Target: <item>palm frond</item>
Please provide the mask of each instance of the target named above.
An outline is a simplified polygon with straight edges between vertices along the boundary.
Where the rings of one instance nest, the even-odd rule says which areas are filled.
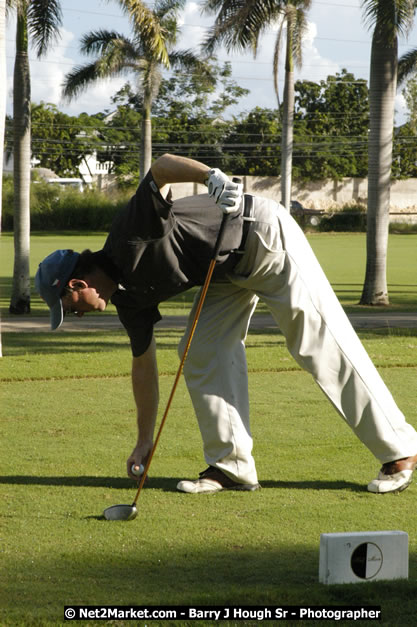
[[[277,99],[279,108],[280,103],[278,83],[278,66],[280,55],[284,27],[286,24],[287,32],[287,37],[291,36],[291,59],[286,60],[286,63],[289,62],[299,68],[302,66],[302,45],[303,39],[308,27],[305,5],[309,5],[309,2],[300,1],[294,1],[285,8],[282,13],[282,18],[277,35],[274,49],[273,64],[274,89]]]
[[[62,87],[62,96],[65,100],[69,101],[76,97],[90,85],[96,81],[98,77],[97,62],[94,62],[80,66],[76,66],[73,70],[66,75]]]
[[[233,49],[244,51],[243,50],[249,47],[255,50],[257,46],[257,39],[253,31],[244,27],[243,31],[235,29],[236,23],[234,19],[230,17],[228,19],[216,20],[214,26],[208,29],[206,37],[201,47],[204,52],[210,55],[214,52],[216,48],[223,44],[229,53]]]
[[[155,15],[160,20],[169,17],[177,20],[181,11],[184,10],[186,4],[186,0],[156,0],[153,11]]]
[[[8,17],[9,16],[11,11],[17,8],[17,3],[22,0],[6,0],[6,17]]]
[[[256,56],[259,37],[279,15],[287,0],[228,0],[222,3],[214,25],[209,31],[203,46],[204,51],[212,53],[218,45],[223,44],[229,52],[233,49],[240,50],[251,48]],[[203,6],[210,13],[217,3],[211,0]]]
[[[19,11],[23,10],[28,7],[27,6],[27,0],[6,0],[6,15],[8,15],[10,11],[15,10]]]
[[[383,43],[384,39],[389,46],[394,39],[401,35],[406,35],[412,26],[414,14],[416,7],[415,0],[363,0],[362,5],[364,12],[364,20],[370,29],[375,27],[375,33]]]
[[[61,4],[59,0],[32,0],[27,3],[28,30],[36,50],[37,56],[40,57],[45,54],[48,48],[51,44],[59,39],[59,30],[62,25],[62,17]]]
[[[193,70],[198,68],[204,71],[207,69],[207,64],[203,61],[190,50],[177,50],[170,52],[169,56],[171,67]]]
[[[168,54],[165,43],[165,34],[157,17],[152,10],[147,7],[141,0],[119,0],[123,10],[127,13],[133,24],[135,32],[141,37],[144,48],[148,50],[148,54],[154,57],[154,59],[169,68],[169,63]]]
[[[202,4],[202,8],[201,10],[202,14],[210,14],[212,15],[218,12],[226,15],[235,14],[243,8],[241,7],[245,4],[244,0],[205,0]]]
[[[398,66],[398,75],[397,82],[398,86],[402,85],[405,81],[407,79],[411,77],[417,73],[417,48],[416,48],[406,53],[399,59]]]
[[[127,73],[131,70],[142,72],[146,69],[147,65],[144,61],[141,65],[133,55],[131,58],[126,57],[125,50],[121,47],[115,45],[107,50],[105,54],[101,55],[98,59],[91,63],[75,67],[71,72],[66,75],[63,84],[62,96],[64,100],[69,101],[75,98],[92,84],[100,79],[108,78]]]
[[[417,8],[417,4],[415,0],[397,0],[397,19],[396,23],[399,30],[399,34],[406,36],[408,35],[413,25],[413,20],[415,12]]]
[[[107,47],[96,61],[96,65],[99,78],[116,75],[124,72],[131,68],[137,68],[138,53],[136,49],[129,40],[121,39],[114,39]]]
[[[95,55],[103,54],[110,45],[113,45],[113,41],[124,41],[127,45],[131,41],[122,34],[115,31],[111,31],[100,29],[98,30],[87,33],[80,39],[80,50],[83,54],[88,55],[97,54]]]
[[[207,0],[203,5],[202,12],[212,14],[218,11],[218,15],[216,19],[227,20],[233,16],[237,22],[252,20],[251,22],[258,30],[264,23],[273,21],[289,2],[288,0],[226,0],[222,1],[216,0]]]
[[[297,68],[301,68],[303,60],[302,49],[302,45],[306,34],[308,30],[308,22],[305,7],[299,7],[296,11],[294,26],[293,37],[293,50],[294,62]]]
[[[306,14],[311,7],[312,1],[313,0],[289,0],[289,3],[296,7],[298,9],[300,9]]]
[[[160,19],[161,31],[163,33],[165,44],[167,49],[174,47],[177,43],[180,33],[180,29],[178,23],[178,19],[170,15],[168,15]]]
[[[284,25],[285,21],[283,16],[280,24],[275,42],[273,60],[273,71],[274,89],[277,99],[278,107],[278,111],[280,108],[280,102],[279,91],[278,78],[279,62],[283,37],[283,33]]]
[[[201,83],[210,86],[215,85],[217,80],[219,79],[219,68],[216,70],[213,66],[207,59],[203,59],[197,56],[191,50],[186,50],[182,51],[175,51],[170,53],[170,58],[171,66],[184,71],[184,73],[188,73],[190,76],[197,75]],[[215,61],[215,57],[210,57],[210,61]]]

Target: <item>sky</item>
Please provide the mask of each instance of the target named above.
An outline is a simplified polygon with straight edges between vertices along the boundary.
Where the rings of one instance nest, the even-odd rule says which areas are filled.
[[[129,21],[123,14],[117,0],[62,0],[63,24],[59,41],[41,61],[31,52],[32,100],[37,103],[42,101],[56,104],[63,111],[73,116],[85,112],[90,114],[114,109],[110,97],[129,79],[125,76],[102,82],[90,87],[73,102],[63,102],[61,98],[61,87],[65,74],[75,66],[92,60],[79,54],[79,43],[81,36],[87,32],[101,28],[115,30],[130,35]],[[296,74],[296,78],[319,82],[345,68],[357,78],[369,79],[369,63],[372,31],[365,26],[361,6],[361,0],[312,0],[312,7],[308,13],[309,27],[303,50],[303,66]],[[228,112],[233,115],[249,111],[257,106],[274,109],[277,105],[272,79],[272,57],[277,27],[271,27],[260,40],[260,45],[256,59],[249,53],[228,53],[220,48],[217,54],[220,61],[231,61],[234,80],[241,86],[250,90],[250,94],[240,100],[238,105]],[[213,16],[202,15],[200,2],[188,1],[181,19],[181,39],[177,48],[198,50],[199,45],[214,20]],[[12,81],[15,46],[14,41],[15,24],[10,18],[7,27],[7,113],[12,114]],[[399,51],[400,55],[417,46],[417,18],[416,24],[406,40],[401,38]],[[405,123],[407,112],[403,96],[398,92],[396,104],[396,124]]]

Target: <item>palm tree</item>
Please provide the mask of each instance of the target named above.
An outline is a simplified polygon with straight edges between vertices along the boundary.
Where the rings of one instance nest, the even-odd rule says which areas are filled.
[[[390,187],[392,156],[392,147],[398,62],[398,35],[407,33],[412,25],[416,5],[415,0],[364,0],[365,18],[374,28],[372,40],[369,95],[370,111],[370,122],[368,146],[368,199],[367,222],[367,255],[365,279],[360,303],[365,305],[387,305],[389,301],[386,273],[390,199]]]
[[[278,82],[278,63],[281,39],[284,24],[286,24],[287,36],[286,45],[284,90],[283,97],[281,170],[281,201],[287,210],[290,210],[292,178],[293,131],[294,127],[294,66],[300,68],[302,64],[302,41],[307,29],[306,11],[310,5],[310,0],[302,0],[298,2],[293,0],[291,4],[286,5],[283,10],[283,18],[276,42],[274,54],[274,80],[275,92],[279,101]]]
[[[209,13],[218,13],[213,27],[210,31],[203,47],[206,52],[210,53],[223,42],[227,50],[251,48],[255,58],[260,37],[271,23],[280,20],[273,56],[273,75],[275,92],[279,103],[278,77],[278,65],[285,27],[286,29],[285,77],[284,83],[281,144],[282,148],[281,163],[281,202],[289,211],[291,194],[294,106],[294,67],[300,67],[302,63],[302,40],[307,28],[306,12],[310,6],[311,0],[253,0],[248,2],[243,0],[206,0],[204,10]]]
[[[30,313],[30,270],[29,266],[30,246],[30,169],[31,147],[31,93],[29,59],[28,53],[29,39],[33,42],[38,58],[45,54],[50,43],[56,39],[61,22],[61,13],[59,0],[8,0],[8,4],[16,9],[17,17],[16,40],[16,50],[14,70],[13,105],[14,206],[14,267],[12,292],[9,312],[15,314]]]
[[[88,33],[82,39],[81,51],[87,55],[97,55],[96,60],[89,64],[77,67],[66,76],[63,88],[63,96],[68,99],[73,98],[89,85],[99,79],[111,77],[129,72],[135,72],[142,104],[142,127],[140,153],[140,177],[143,178],[151,166],[152,152],[151,125],[151,112],[152,104],[159,90],[162,77],[161,69],[171,67],[190,68],[197,67],[200,62],[190,51],[174,51],[179,32],[177,21],[180,10],[184,8],[186,0],[156,0],[152,11],[140,0],[120,0],[123,8],[129,15],[133,23],[133,37],[129,38],[115,31],[99,30]]]

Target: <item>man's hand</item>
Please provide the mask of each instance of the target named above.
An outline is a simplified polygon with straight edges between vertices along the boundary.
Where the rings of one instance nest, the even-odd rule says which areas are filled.
[[[139,468],[141,464],[144,466],[146,465],[150,452],[152,448],[152,443],[149,445],[144,446],[142,445],[138,445],[133,449],[132,453],[127,460],[126,465],[127,472],[128,476],[136,481],[138,480],[138,476],[132,472],[132,466]]]
[[[216,203],[217,203],[226,183],[229,182],[228,176],[224,174],[221,170],[217,168],[212,168],[208,173],[208,177],[206,183],[208,188],[208,192],[209,196],[213,197]]]
[[[220,170],[215,168],[209,171],[207,182],[209,196],[213,197],[216,203],[222,210],[225,214],[233,213],[239,210],[242,201],[243,193],[243,185],[229,180],[229,178]]]

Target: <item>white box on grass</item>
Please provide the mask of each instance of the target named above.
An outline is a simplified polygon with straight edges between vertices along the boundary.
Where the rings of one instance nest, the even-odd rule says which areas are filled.
[[[354,583],[379,580],[402,579],[408,579],[408,534],[401,531],[377,531],[375,532],[326,533],[320,535],[319,583],[329,584]]]

